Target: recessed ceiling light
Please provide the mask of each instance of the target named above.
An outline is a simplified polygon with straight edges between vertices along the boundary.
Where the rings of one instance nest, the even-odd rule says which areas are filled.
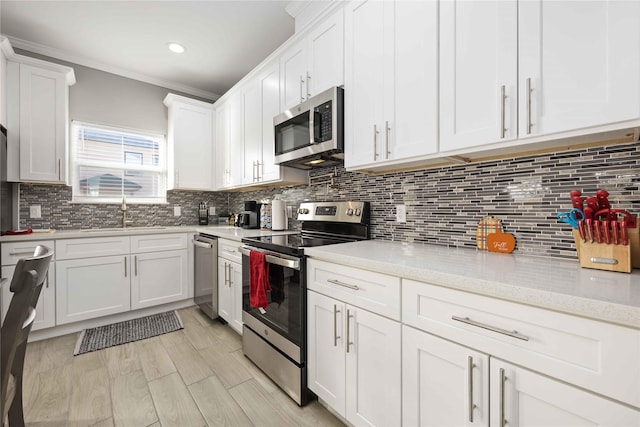
[[[185,49],[182,45],[178,43],[172,42],[173,43],[169,43],[168,46],[169,50],[170,50],[175,53],[182,53],[186,50]]]

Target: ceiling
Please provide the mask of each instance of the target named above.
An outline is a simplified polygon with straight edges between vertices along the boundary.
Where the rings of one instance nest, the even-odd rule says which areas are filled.
[[[14,47],[122,75],[213,100],[217,99],[264,59],[294,33],[294,21],[284,8],[291,1],[225,1],[211,0],[189,1],[73,1],[61,0],[47,1],[1,0],[0,5],[0,33],[8,37]],[[170,52],[167,47],[168,42],[177,42],[185,46],[186,51],[180,55]]]

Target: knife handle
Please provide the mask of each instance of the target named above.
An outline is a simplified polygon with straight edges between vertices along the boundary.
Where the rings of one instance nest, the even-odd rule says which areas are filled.
[[[611,243],[611,241],[610,220],[603,220],[602,223],[604,235],[604,241],[607,245]]]
[[[583,221],[585,220],[578,220],[578,229],[580,237],[583,243],[586,242],[585,222]]]
[[[599,220],[594,220],[593,223],[593,227],[595,236],[595,240],[599,243],[603,243],[603,238],[600,223],[602,222]]]
[[[609,193],[606,190],[601,189],[597,190],[596,195],[600,209],[610,209],[610,204],[608,200]]]
[[[628,245],[629,243],[628,233],[627,226],[626,222],[623,221],[620,225],[620,244],[623,245]]]
[[[594,241],[593,222],[594,221],[590,218],[588,218],[585,220],[587,235],[589,240],[592,244]]]
[[[611,226],[612,238],[613,244],[618,245],[618,232],[619,224],[617,220],[612,220],[611,222]]]
[[[587,197],[586,200],[587,207],[591,208],[594,211],[592,212],[596,212],[597,211],[599,207],[597,198],[593,196],[589,196],[591,197]]]
[[[573,196],[571,199],[573,209],[574,208],[581,209],[581,210],[584,209],[583,202],[583,198],[580,196]]]
[[[593,219],[594,217],[594,210],[591,208],[587,206],[584,210],[583,212],[585,217],[585,219]]]

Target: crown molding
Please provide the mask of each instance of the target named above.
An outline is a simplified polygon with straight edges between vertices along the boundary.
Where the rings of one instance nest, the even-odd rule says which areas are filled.
[[[0,49],[4,54],[6,58],[10,58],[16,55],[11,44],[8,38],[7,37],[0,34]]]
[[[110,65],[83,57],[72,54],[65,51],[40,44],[8,36],[10,43],[16,48],[42,55],[95,69],[161,87],[214,101],[218,99],[221,95],[173,82],[152,77]],[[4,42],[1,45],[4,51]]]

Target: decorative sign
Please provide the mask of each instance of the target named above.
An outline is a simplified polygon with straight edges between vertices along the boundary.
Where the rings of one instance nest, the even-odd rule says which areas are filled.
[[[488,251],[493,252],[510,253],[514,250],[515,246],[515,239],[513,235],[506,233],[497,232],[487,235],[486,240],[486,244]]]

